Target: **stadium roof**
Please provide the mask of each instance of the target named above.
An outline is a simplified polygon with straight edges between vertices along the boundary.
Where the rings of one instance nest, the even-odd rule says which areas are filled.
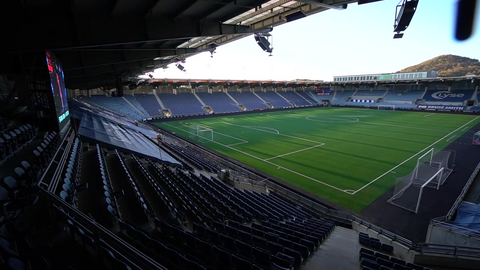
[[[279,0],[97,0],[25,0],[23,1],[3,1],[0,5],[0,9],[4,14],[0,18],[0,23],[5,29],[1,32],[3,42],[0,51],[3,56],[0,72],[15,72],[33,64],[25,60],[31,54],[51,50],[60,60],[64,66],[67,88],[74,88],[89,89],[109,85],[118,77],[127,79],[179,61],[204,51],[211,51],[215,47],[258,32],[268,32],[273,27],[332,8],[345,9],[346,4],[366,1],[344,0],[305,0],[299,1]]]

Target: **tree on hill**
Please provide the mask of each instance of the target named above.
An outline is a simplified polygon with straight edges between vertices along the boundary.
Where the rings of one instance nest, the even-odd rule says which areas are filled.
[[[454,55],[442,55],[416,65],[401,70],[398,72],[416,72],[433,70],[438,71],[438,77],[453,77],[469,75],[480,75],[480,61],[476,59]]]

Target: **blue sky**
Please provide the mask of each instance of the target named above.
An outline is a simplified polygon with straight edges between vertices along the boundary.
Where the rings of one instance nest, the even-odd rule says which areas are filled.
[[[395,7],[400,0],[386,0],[364,5],[350,4],[346,10],[329,10],[277,27],[272,31],[274,52],[272,58],[260,49],[252,36],[218,47],[213,59],[208,52],[187,59],[185,64],[186,72],[181,72],[173,64],[169,68],[156,70],[153,74],[155,78],[229,79],[276,80],[311,79],[331,81],[334,75],[345,75],[395,72],[401,69],[443,54],[453,54],[480,59],[480,6],[477,10],[476,30],[473,37],[461,43],[454,39],[455,0],[420,0],[416,14],[402,39],[393,39],[393,28]]]

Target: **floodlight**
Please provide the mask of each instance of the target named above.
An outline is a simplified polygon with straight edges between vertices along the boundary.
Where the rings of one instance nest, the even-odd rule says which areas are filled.
[[[395,17],[394,28],[395,36],[394,34],[394,39],[402,38],[403,36],[403,32],[406,30],[410,23],[416,11],[419,0],[400,0],[399,4],[396,6]]]
[[[256,42],[260,47],[262,50],[271,54],[273,50],[273,46],[272,48],[271,43],[268,39],[272,40],[272,36],[270,34],[266,33],[255,33],[254,36]]]

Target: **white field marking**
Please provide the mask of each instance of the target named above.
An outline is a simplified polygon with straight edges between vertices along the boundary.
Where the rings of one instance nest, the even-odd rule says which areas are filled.
[[[349,194],[352,195],[354,194],[352,193],[356,192],[354,190],[346,189],[345,188],[344,192]]]
[[[247,143],[249,142],[247,141],[243,142],[242,142],[230,144],[227,146],[233,146]]]
[[[276,132],[276,134],[280,134],[280,132],[276,129],[268,127],[258,126],[247,126],[245,127],[254,128],[263,129],[272,130]]]
[[[428,117],[434,115],[436,113],[429,113],[431,114],[424,115],[424,117]]]
[[[471,127],[466,126],[468,127],[466,127],[463,129],[461,130],[464,131],[465,131]]]
[[[287,153],[272,157],[263,160],[266,161],[282,157],[293,154],[308,150],[319,147],[324,145],[325,144],[321,144],[317,145],[301,149]]]
[[[452,136],[445,141],[447,142],[454,138],[456,136],[454,135]]]
[[[430,131],[441,132],[448,132],[450,131],[443,130],[439,130],[431,129],[416,127],[407,126],[395,125],[382,123],[368,122],[362,121],[359,123],[365,124],[378,125],[383,126],[387,126],[403,128],[411,129],[422,130]]]
[[[241,142],[237,144],[244,143],[248,143],[248,141],[246,140],[241,139],[236,137],[221,133],[216,131],[212,128],[208,126],[204,125],[201,125],[204,127],[211,128],[214,133],[227,137],[234,139]],[[181,130],[190,134],[197,135],[192,133],[191,132],[174,126],[166,123],[164,123],[165,125]]]
[[[240,150],[232,147],[233,146],[223,144],[219,142],[215,141],[212,141],[212,142],[222,146],[238,152],[269,164],[274,166],[278,169],[282,169],[288,171],[292,173],[310,180],[326,186],[339,191],[349,194],[348,192],[335,186],[326,183],[319,180],[292,170],[279,165],[267,160],[265,160],[249,153]],[[180,130],[186,132],[184,129],[167,124],[164,124]]]
[[[426,147],[410,157],[405,160],[394,167],[368,183],[360,188],[351,194],[354,195],[378,180],[407,162],[420,154],[426,150],[431,148],[436,144],[464,127],[474,121],[478,119],[480,116],[477,116],[477,117],[469,121],[438,140]]]
[[[274,134],[281,136],[287,137],[299,140],[310,142],[317,144],[321,144],[324,145],[325,143],[319,141],[315,141],[299,137],[289,135],[278,133],[270,132],[266,130],[258,129],[253,127],[238,125],[226,122],[222,122],[225,124],[240,127],[255,130],[267,133]]]
[[[337,118],[333,117],[334,118],[330,117],[314,116],[306,116],[305,119],[309,121],[319,122],[324,123],[355,123],[360,121],[360,119],[352,117],[350,118],[354,120],[345,121],[342,121],[342,119],[338,119],[341,117],[340,116]],[[317,120],[315,119],[310,119],[310,117],[314,118],[316,117],[321,118]],[[322,118],[324,119],[326,120],[322,120]],[[348,120],[347,118],[346,120]]]
[[[326,183],[319,180],[292,170],[279,165],[267,160],[263,160],[263,159],[251,154],[232,147],[215,141],[212,141],[215,143],[225,147],[243,154],[251,157],[269,164],[277,167],[277,169],[282,169],[288,171],[292,173],[310,180],[326,186],[339,191],[349,194],[349,193],[344,190],[332,185]]]

